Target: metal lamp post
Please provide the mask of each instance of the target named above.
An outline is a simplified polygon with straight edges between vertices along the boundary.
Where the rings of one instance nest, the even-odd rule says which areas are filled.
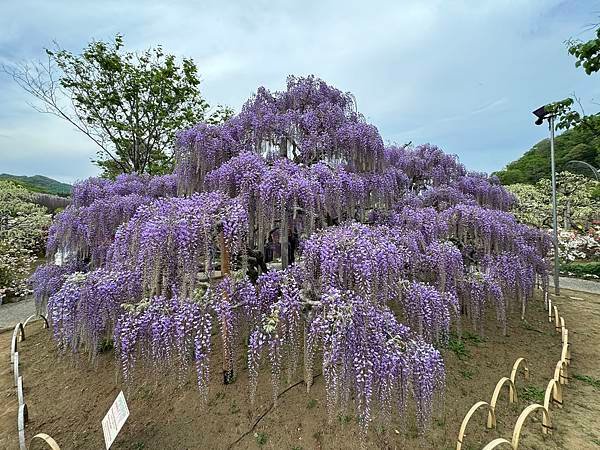
[[[541,125],[546,118],[548,120],[550,132],[551,168],[552,194],[552,208],[553,230],[554,260],[554,277],[555,295],[560,296],[559,275],[559,256],[558,239],[557,216],[557,206],[556,183],[555,161],[554,142],[554,133],[555,129],[554,124],[556,114],[551,111],[547,111],[544,106],[543,106],[532,112],[537,118],[536,125]]]

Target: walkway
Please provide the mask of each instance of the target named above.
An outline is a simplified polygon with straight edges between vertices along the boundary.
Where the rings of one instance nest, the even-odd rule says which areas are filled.
[[[35,304],[32,296],[18,302],[2,304],[0,306],[0,330],[7,328],[13,328],[17,323],[25,321],[30,315],[35,314]]]
[[[576,278],[560,277],[560,288],[568,289],[576,291],[581,291],[596,294],[600,294],[600,281],[585,280]],[[552,277],[550,277],[550,285],[553,286],[554,285]]]
[[[600,295],[569,290],[561,286],[561,297],[552,296],[553,304],[557,305],[560,313],[565,319],[566,325],[569,330],[569,339],[572,346],[572,366],[570,370],[570,381],[565,390],[565,408],[553,411],[555,431],[562,437],[565,449],[591,450],[600,448],[600,309]],[[595,282],[586,282],[586,287],[597,290],[599,283],[589,285]],[[582,280],[576,280],[580,285]]]

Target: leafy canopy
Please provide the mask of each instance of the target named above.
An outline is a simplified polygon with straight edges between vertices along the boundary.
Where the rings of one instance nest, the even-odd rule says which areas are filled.
[[[78,55],[56,45],[54,49],[46,49],[47,62],[24,64],[11,67],[3,66],[4,71],[10,74],[17,83],[42,103],[34,108],[40,111],[53,114],[68,121],[100,147],[96,162],[104,171],[104,175],[114,177],[119,173],[144,172],[159,174],[170,172],[172,168],[171,154],[176,131],[202,121],[219,121],[231,115],[231,110],[219,107],[209,118],[209,106],[199,91],[200,80],[193,60],[184,58],[179,65],[174,55],[166,54],[160,45],[139,53],[125,51],[123,35],[117,34],[113,42],[93,41]]]
[[[575,99],[569,98],[547,105],[546,108],[554,111],[558,118],[557,125],[557,129],[567,129],[579,126],[583,127],[594,133],[595,136],[600,137],[600,125],[596,119],[599,113],[595,113],[591,115],[586,114],[576,96]],[[568,53],[576,58],[575,67],[582,67],[587,75],[592,75],[600,70],[600,25],[596,25],[595,37],[585,42],[580,40],[574,40],[572,39],[568,41]],[[573,107],[575,100],[579,103],[581,112],[574,110]]]

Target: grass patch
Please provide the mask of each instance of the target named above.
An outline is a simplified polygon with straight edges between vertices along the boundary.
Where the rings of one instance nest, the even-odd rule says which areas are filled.
[[[230,412],[230,413],[234,414],[238,414],[240,412],[240,408],[238,406],[235,401],[233,401],[229,408]]]
[[[464,370],[460,370],[459,372],[462,377],[468,380],[470,380],[472,379],[474,374],[471,370],[466,369]]]
[[[343,424],[347,424],[351,422],[352,421],[352,417],[351,415],[341,414],[341,412],[338,416],[338,420]]]
[[[112,351],[114,348],[114,342],[112,339],[108,339],[104,338],[100,343],[98,347],[98,352],[100,353],[104,353]]]
[[[463,341],[454,337],[451,337],[448,342],[447,347],[452,352],[461,360],[466,359],[470,357],[470,352],[465,346]]]
[[[268,440],[268,437],[266,433],[262,432],[255,432],[254,435],[256,442],[259,446],[262,446],[266,444]]]
[[[525,387],[520,390],[520,397],[524,400],[531,402],[542,403],[544,399],[545,392],[541,389],[531,385]]]
[[[315,440],[319,445],[320,446],[322,442],[322,438],[323,436],[321,431],[316,431],[318,432],[313,433],[313,437]]]
[[[595,378],[591,376],[577,374],[572,377],[577,380],[578,380],[590,385],[596,389],[600,390],[600,379]]]
[[[317,400],[315,399],[310,399],[307,404],[307,409],[313,409],[317,404]]]
[[[485,342],[485,339],[481,336],[477,334],[473,333],[469,331],[466,331],[463,335],[463,340],[477,346]]]
[[[525,330],[538,332],[539,333],[543,334],[543,331],[542,331],[530,324],[527,320],[523,320],[522,322],[522,326]]]

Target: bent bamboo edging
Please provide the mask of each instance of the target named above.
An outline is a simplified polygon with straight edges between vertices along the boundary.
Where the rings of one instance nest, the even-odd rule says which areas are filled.
[[[498,448],[499,446],[503,444],[508,444],[512,449],[512,443],[509,441],[503,438],[497,438],[489,442],[484,448],[483,446],[483,450],[490,450]]]
[[[562,386],[555,379],[551,379],[548,384],[545,392],[544,401],[544,406],[549,413],[550,409],[551,402],[560,408],[562,408],[563,403],[562,390]]]
[[[28,421],[28,412],[26,403],[19,406],[18,415],[18,430],[19,444],[20,450],[25,450],[27,449],[25,441],[25,425]]]
[[[498,398],[500,394],[501,390],[505,383],[509,383],[509,403],[517,402],[518,398],[514,384],[510,378],[506,377],[502,377],[497,383],[492,396],[490,403],[490,410],[488,414],[487,426],[488,430],[496,427],[496,418],[495,409]],[[514,394],[513,396],[510,395],[511,387]]]
[[[509,391],[510,403],[517,401],[515,388],[516,382],[516,378],[520,365],[523,364],[524,378],[526,381],[529,380],[529,372],[528,363],[525,358],[518,358],[513,365],[511,373],[510,379],[512,383],[509,387]]]
[[[24,328],[36,318],[38,317],[44,320],[44,324],[43,328],[48,329],[49,327],[49,323],[46,316],[43,314],[35,314],[28,317],[23,324],[23,328]]]
[[[567,365],[565,360],[562,359],[557,362],[554,373],[554,379],[561,384],[568,384],[568,380]]]
[[[10,357],[12,364],[14,355],[18,350],[18,342],[25,340],[25,332],[22,323],[18,323],[15,327],[13,333],[11,343],[11,353]]]
[[[36,438],[43,441],[53,450],[60,450],[60,448],[56,441],[51,437],[48,435],[44,433],[37,433],[31,440],[30,447],[31,449],[31,444]]]
[[[570,354],[570,348],[569,343],[565,341],[563,344],[561,352],[561,360],[564,360],[567,366],[571,365],[570,364],[571,359]]]
[[[16,351],[13,357],[13,381],[15,389],[18,385],[19,373],[19,353],[17,352]]]
[[[23,382],[23,377],[19,375],[17,385],[17,392],[18,402],[19,406],[25,403],[24,401]]]
[[[465,416],[461,424],[457,440],[456,450],[461,450],[464,439],[466,436],[465,432],[468,424],[470,420],[473,415],[479,408],[483,406],[487,406],[488,414],[492,415],[494,424],[496,423],[495,414],[488,403],[483,401],[479,401],[472,406]]]
[[[548,411],[543,405],[537,404],[532,404],[525,408],[521,413],[518,418],[514,428],[511,445],[512,444],[514,450],[518,449],[519,442],[522,429],[526,419],[528,418],[530,414],[536,411],[541,409],[543,414],[542,425],[542,429],[544,434],[551,434],[552,429],[551,425],[550,418]]]

